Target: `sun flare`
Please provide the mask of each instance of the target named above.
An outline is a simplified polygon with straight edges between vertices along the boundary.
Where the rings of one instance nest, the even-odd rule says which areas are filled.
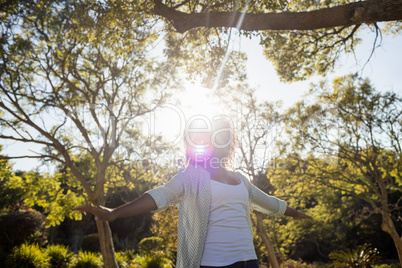
[[[192,85],[184,92],[179,97],[179,101],[181,102],[181,106],[185,114],[189,117],[202,115],[210,117],[221,113],[220,106],[217,99],[214,95],[212,89],[210,89],[199,86]]]
[[[170,143],[177,144],[178,142],[182,142],[182,138],[183,132],[187,124],[190,124],[193,120],[212,118],[217,115],[223,114],[223,110],[219,104],[219,100],[214,95],[212,89],[205,88],[199,85],[189,84],[184,91],[177,94],[175,99],[179,102],[176,104],[166,104],[155,113],[155,119],[154,124],[155,134],[160,134]]]

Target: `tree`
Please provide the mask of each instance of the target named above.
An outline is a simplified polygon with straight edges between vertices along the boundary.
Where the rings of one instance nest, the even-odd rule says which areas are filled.
[[[285,218],[276,221],[270,218],[264,220],[266,230],[272,229],[276,230],[272,240],[273,244],[278,248],[282,254],[294,259],[301,259],[308,262],[321,261],[329,261],[328,256],[332,251],[349,249],[369,242],[378,249],[386,259],[392,258],[397,252],[392,250],[393,242],[385,238],[381,230],[378,217],[367,217],[361,214],[362,209],[367,206],[363,200],[357,199],[337,189],[329,188],[310,174],[314,172],[316,174],[321,172],[310,167],[310,172],[305,172],[306,162],[296,155],[291,154],[286,157],[280,157],[273,160],[268,169],[267,176],[269,180],[275,187],[275,196],[285,199],[289,206],[301,209],[314,218],[312,221],[290,221]]]
[[[293,0],[265,1],[177,1],[163,2],[159,0],[154,0],[154,8],[152,12],[164,18],[167,23],[166,29],[168,32],[167,53],[176,55],[181,53],[188,46],[192,48],[193,54],[192,62],[202,65],[206,63],[204,72],[208,73],[212,69],[216,75],[221,64],[225,65],[225,52],[231,48],[228,43],[233,35],[248,37],[254,36],[260,39],[260,43],[264,50],[264,54],[276,67],[277,72],[282,81],[292,82],[306,79],[315,74],[323,75],[332,70],[341,54],[354,52],[354,48],[359,42],[359,31],[365,28],[364,24],[375,30],[376,38],[382,33],[400,34],[402,14],[402,0],[389,0],[345,1],[341,0],[315,1]],[[213,55],[214,57],[201,58],[207,54]],[[377,45],[378,37],[372,47]],[[197,70],[203,67],[197,66]]]
[[[306,177],[316,181],[325,186],[364,201],[367,205],[362,212],[367,216],[374,214],[381,214],[381,228],[392,238],[398,253],[399,259],[402,265],[402,244],[401,229],[394,224],[400,214],[402,203],[402,182],[401,178],[402,164],[401,136],[402,122],[402,99],[394,93],[390,92],[382,93],[376,92],[368,80],[360,79],[356,74],[345,77],[335,79],[331,89],[323,82],[313,88],[311,99],[300,102],[294,107],[290,109],[287,115],[288,142],[284,143],[285,153],[292,151],[292,158],[298,160]]]
[[[1,130],[0,139],[42,145],[44,151],[31,155],[21,155],[9,156],[2,158],[38,158],[57,162],[66,167],[82,189],[82,193],[89,203],[104,206],[108,192],[112,188],[110,184],[116,170],[110,169],[123,163],[127,166],[140,158],[138,148],[156,146],[150,139],[142,139],[146,134],[145,130],[141,131],[142,116],[153,111],[164,102],[169,94],[167,89],[179,87],[175,79],[175,67],[167,61],[159,60],[152,57],[149,49],[157,38],[155,23],[145,14],[136,11],[144,9],[140,3],[118,3],[110,1],[57,1],[37,0],[39,1],[4,2],[1,14],[0,109],[4,115],[0,120]],[[105,267],[116,267],[111,231],[107,222],[98,221],[97,225]],[[75,157],[89,156],[88,163],[96,167],[92,171],[83,166],[78,167]]]

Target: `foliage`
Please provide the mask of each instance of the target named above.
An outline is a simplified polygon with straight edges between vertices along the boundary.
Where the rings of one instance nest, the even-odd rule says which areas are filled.
[[[45,254],[48,256],[49,260],[49,267],[56,268],[68,268],[73,258],[74,254],[70,252],[66,246],[53,244],[55,245],[48,245],[45,250]]]
[[[264,221],[266,230],[276,230],[268,234],[281,254],[289,258],[303,259],[305,261],[328,261],[328,255],[331,251],[348,248],[364,242],[369,242],[378,247],[384,258],[395,258],[396,251],[392,249],[393,245],[392,239],[384,236],[381,229],[381,215],[373,215],[368,218],[361,213],[367,210],[367,203],[335,189],[328,188],[318,180],[301,171],[304,162],[299,162],[293,158],[276,159],[277,168],[269,168],[267,176],[272,184],[276,186],[275,196],[286,200],[288,205],[302,211],[315,218],[311,221],[306,222],[289,220],[285,218],[281,219],[266,217]]]
[[[342,227],[343,223],[339,224],[342,217],[356,219],[370,216],[375,213],[381,214],[381,227],[393,240],[400,253],[402,249],[400,241],[400,228],[394,224],[400,213],[400,195],[402,188],[400,173],[402,169],[400,135],[396,130],[401,128],[400,115],[402,111],[402,98],[391,92],[382,93],[376,92],[368,80],[352,75],[334,80],[332,90],[324,83],[320,83],[313,88],[310,95],[290,109],[286,116],[286,138],[280,142],[283,158],[276,159],[278,165],[274,165],[269,177],[278,189],[283,189],[279,196],[284,197],[297,208],[306,208],[318,220],[325,222],[327,216],[330,224],[351,230],[352,225]],[[360,199],[364,204],[345,215],[347,207],[357,203]],[[324,208],[333,214],[320,213]],[[340,200],[339,206],[331,200]],[[334,235],[328,229],[327,235]],[[299,202],[299,198],[306,201]]]
[[[45,222],[45,218],[40,212],[32,210],[24,211],[15,212],[7,214],[0,216],[0,244],[4,251],[7,251],[12,248],[20,245],[25,242],[32,243],[44,243],[46,239],[46,234],[44,226]]]
[[[169,246],[164,244],[165,239],[158,237],[148,237],[141,240],[139,244],[139,248],[140,256],[135,257],[133,263],[136,263],[140,265],[140,267],[171,267],[174,262],[175,264],[176,258],[174,252],[170,251],[172,250]],[[174,228],[169,231],[177,232],[177,228]]]
[[[84,251],[91,252],[96,253],[94,252],[99,252],[100,250],[99,238],[98,233],[93,233],[84,236],[82,244],[82,250]]]
[[[340,27],[328,30],[326,29],[303,31],[278,31],[274,32],[270,31],[265,31],[260,34],[260,42],[264,49],[264,55],[275,64],[276,70],[282,81],[295,82],[293,81],[304,80],[316,74],[323,76],[334,68],[341,54],[353,52],[356,45],[360,42],[360,38],[356,37],[356,32],[361,27],[359,25],[348,27]]]
[[[330,267],[326,264],[318,263],[314,263],[310,264],[306,263],[301,260],[290,260],[292,259],[284,261],[281,265],[281,267],[286,268],[325,268]]]
[[[139,250],[141,254],[149,253],[157,251],[160,251],[162,248],[162,238],[157,237],[153,236],[155,237],[148,237],[141,240],[139,244]]]
[[[178,210],[176,206],[170,207],[161,212],[157,212],[153,214],[153,223],[151,229],[152,233],[156,236],[162,239],[162,242],[159,244],[162,246],[161,250],[165,252],[168,258],[171,259],[173,263],[176,263],[177,243],[177,237],[178,215]]]
[[[72,267],[75,268],[98,268],[103,267],[103,264],[101,258],[98,254],[92,252],[80,251],[73,261],[72,263]]]
[[[131,267],[131,265],[130,265],[135,258],[137,258],[138,254],[138,251],[133,250],[129,249],[131,250],[120,251],[122,252],[117,252],[116,257],[119,255],[119,258],[122,257],[126,263],[128,267]]]
[[[13,248],[13,249],[7,260],[7,267],[14,268],[43,268],[48,267],[48,260],[47,255],[43,253],[38,245],[34,244],[25,243]]]
[[[151,255],[140,255],[136,256],[130,264],[129,267],[132,268],[171,268],[172,266],[172,262],[168,259],[164,257],[160,254],[155,254]]]
[[[370,267],[375,268],[398,268],[401,266],[398,264],[380,264],[378,265],[373,265]]]
[[[328,255],[333,261],[333,265],[337,267],[354,267],[358,268],[361,267],[365,267],[373,263],[378,260],[378,252],[375,248],[371,248],[371,245],[365,244],[355,248],[344,251],[343,250],[339,251],[332,252]]]
[[[288,205],[306,213],[314,218],[312,221],[295,221],[287,219],[277,219],[267,216],[264,222],[267,229],[274,229],[278,231],[270,235],[281,254],[298,259],[300,258],[306,261],[315,261],[319,260],[326,261],[328,253],[335,249],[342,248],[349,245],[350,236],[353,232],[353,228],[360,223],[356,219],[355,211],[350,209],[356,201],[352,198],[343,194],[339,191],[328,189],[313,178],[307,176],[300,171],[302,167],[297,160],[290,158],[285,158],[281,159],[276,159],[271,163],[267,173],[269,180],[276,188],[274,194],[278,197],[286,200]]]
[[[77,220],[81,218],[81,214],[73,210],[74,207],[82,203],[85,200],[80,192],[83,191],[75,184],[62,178],[63,174],[59,173],[56,173],[52,175],[46,174],[41,174],[33,171],[31,172],[18,172],[18,176],[14,175],[0,177],[0,184],[4,184],[2,189],[4,196],[2,200],[4,200],[9,208],[14,207],[15,211],[17,202],[18,201],[29,207],[40,207],[46,216],[46,227],[54,226],[57,225],[67,217]]]
[[[47,220],[46,227],[59,225],[66,217],[77,220],[81,219],[81,214],[72,209],[76,206],[84,202],[84,198],[82,195],[82,188],[71,180],[67,182],[63,177],[63,173],[56,173],[52,175],[46,174],[41,174],[37,172],[23,172],[18,179],[18,184],[21,189],[25,189],[25,193],[23,196],[23,200],[25,204],[31,207],[38,206],[43,210]]]
[[[120,252],[116,252],[115,255],[116,253],[116,258],[118,265],[120,268],[124,268],[128,267],[128,257],[124,254]]]
[[[231,30],[221,29],[216,29],[212,31],[201,29],[193,29],[185,34],[180,34],[173,30],[167,25],[165,30],[167,33],[165,39],[166,48],[164,52],[166,56],[184,69],[191,81],[196,81],[201,80],[201,84],[207,88],[220,89],[228,85],[233,81],[242,81],[246,78],[245,65],[247,57],[242,51],[228,50],[228,48],[231,44]]]
[[[12,166],[8,160],[2,159],[0,154],[0,216],[4,212],[10,211],[14,211],[18,210],[18,203],[21,199],[23,195],[24,191],[19,186],[19,185],[15,182],[19,180],[12,170]],[[0,153],[3,146],[0,144]]]

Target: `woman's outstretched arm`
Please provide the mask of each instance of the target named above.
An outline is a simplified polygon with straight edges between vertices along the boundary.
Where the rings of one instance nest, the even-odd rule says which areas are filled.
[[[87,212],[91,213],[96,216],[94,220],[99,220],[112,221],[118,218],[140,215],[157,209],[157,206],[154,200],[149,194],[146,193],[141,196],[135,200],[121,206],[117,208],[113,209],[100,206],[93,206],[89,205],[79,206],[75,207],[75,209],[82,213],[83,212]]]
[[[295,219],[313,219],[313,217],[309,216],[304,213],[292,208],[287,206],[284,215],[287,216],[293,217]]]

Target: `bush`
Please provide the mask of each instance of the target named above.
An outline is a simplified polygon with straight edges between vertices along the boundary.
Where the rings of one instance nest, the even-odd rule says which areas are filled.
[[[124,250],[126,251],[118,252],[122,255],[124,255],[124,258],[128,261],[126,262],[131,262],[133,259],[137,257],[137,255],[134,250]]]
[[[37,268],[48,267],[48,259],[46,255],[41,250],[37,244],[31,244],[25,243],[15,247],[10,254],[7,259],[7,267],[12,268]]]
[[[92,252],[80,251],[73,262],[72,268],[99,268],[103,266],[103,264],[101,258],[96,254]]]
[[[329,254],[330,259],[333,260],[333,265],[337,267],[366,267],[375,262],[379,259],[378,253],[377,249],[373,249],[367,244],[363,244],[365,245],[359,246],[355,249],[343,251],[336,251]]]
[[[148,237],[141,240],[138,246],[139,246],[139,252],[144,255],[153,252],[161,251],[163,250],[162,245],[163,245],[162,241],[163,242],[162,238],[153,236],[152,237]]]
[[[51,245],[46,248],[46,253],[49,259],[49,267],[60,268],[67,268],[72,260],[74,254],[68,250],[68,248],[62,245]]]
[[[127,264],[128,262],[128,258],[125,254],[118,252],[115,253],[116,257],[116,258],[119,268],[125,268],[129,265]]]
[[[302,259],[296,260],[292,260],[291,259],[284,261],[280,266],[283,268],[325,268],[330,267],[326,264],[322,263],[306,263],[301,260]]]
[[[372,268],[400,268],[400,265],[395,263],[396,264],[386,264],[372,265]]]
[[[82,244],[82,251],[97,252],[99,252],[100,251],[99,236],[97,233],[93,233],[85,236],[84,236]]]
[[[33,210],[28,210],[30,211],[25,211],[12,213],[0,216],[0,247],[4,248],[5,250],[13,248],[20,245],[26,241],[30,243],[37,243],[41,245],[45,239],[45,226],[44,226],[46,219],[41,213]]]
[[[169,268],[174,267],[172,263],[169,259],[165,258],[159,254],[155,254],[157,255],[145,255],[143,256],[137,255],[130,264],[129,267],[132,268]]]

